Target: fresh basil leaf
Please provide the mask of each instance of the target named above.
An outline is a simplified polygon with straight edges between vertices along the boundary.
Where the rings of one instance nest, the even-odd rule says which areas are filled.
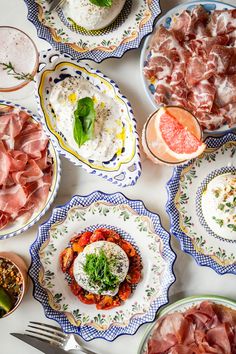
[[[77,103],[77,107],[75,111],[74,112],[74,119],[75,117],[74,126],[74,132],[73,130],[75,140],[79,146],[79,147],[89,140],[93,137],[94,130],[94,126],[96,115],[96,113],[93,100],[89,97],[87,97],[80,99]]]
[[[90,0],[91,3],[100,7],[111,7],[112,3],[112,0]]]

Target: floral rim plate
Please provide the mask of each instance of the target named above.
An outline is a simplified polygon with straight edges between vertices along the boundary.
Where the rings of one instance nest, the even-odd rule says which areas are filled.
[[[199,265],[212,267],[218,274],[232,273],[236,274],[236,233],[233,229],[228,229],[228,234],[224,237],[218,235],[208,226],[202,212],[202,196],[208,184],[214,177],[226,174],[236,174],[236,135],[231,132],[221,137],[208,137],[206,140],[207,148],[201,156],[181,166],[176,167],[171,178],[167,183],[168,199],[166,209],[169,215],[171,223],[171,232],[180,242],[182,250],[192,255]]]
[[[158,312],[157,316],[157,320],[163,316],[170,314],[174,312],[183,312],[191,308],[192,307],[197,305],[203,301],[210,301],[220,305],[222,305],[234,310],[236,310],[236,303],[232,300],[225,297],[218,296],[212,295],[198,295],[200,296],[195,296],[187,297],[178,301],[177,301],[172,304],[165,307]],[[139,354],[143,354],[145,353],[147,349],[147,345],[148,341],[152,334],[154,328],[156,324],[156,322],[149,326],[145,332],[137,353]]]
[[[136,128],[136,123],[131,106],[126,97],[121,94],[118,87],[114,82],[97,70],[92,69],[87,65],[77,61],[66,55],[62,55],[57,52],[49,51],[40,53],[40,68],[44,67],[38,74],[36,78],[36,97],[39,109],[38,111],[43,120],[42,123],[46,132],[55,144],[58,151],[76,165],[82,167],[89,173],[98,175],[115,184],[121,186],[134,185],[141,174],[141,167],[139,149],[139,140]],[[125,142],[125,146],[120,155],[107,162],[102,163],[98,163],[85,159],[70,147],[60,131],[58,131],[55,122],[55,115],[49,102],[50,93],[53,85],[68,76],[83,77],[95,87],[110,97],[119,105],[120,111],[122,111],[122,121],[124,128]]]
[[[184,3],[179,5],[175,7],[170,10],[156,22],[155,27],[156,28],[161,25],[168,29],[170,26],[172,21],[174,21],[176,16],[180,13],[185,10],[192,10],[195,6],[200,5],[204,6],[205,9],[209,12],[216,10],[231,9],[236,7],[232,5],[217,1],[207,1],[201,0],[203,1],[193,1]],[[150,81],[144,76],[143,72],[143,68],[145,67],[148,55],[149,55],[149,48],[152,35],[151,33],[145,40],[142,50],[140,60],[140,68],[141,78],[145,92],[154,108],[157,109],[158,106],[154,99],[155,87],[155,83]],[[225,133],[231,131],[234,127],[229,128],[226,124],[220,128],[214,131],[203,130],[206,132],[204,133],[209,133],[212,135],[221,133]]]
[[[96,31],[87,31],[72,23],[67,18],[63,9],[50,13],[49,10],[50,3],[46,0],[39,0],[33,1],[29,0],[25,0],[28,10],[28,19],[35,25],[39,37],[46,40],[58,51],[72,55],[75,59],[90,59],[99,62],[107,58],[114,57],[120,57],[128,50],[133,49],[138,47],[143,37],[152,31],[155,18],[161,13],[158,0],[127,0],[122,11],[115,21],[109,26],[102,30]]]
[[[168,289],[175,279],[173,272],[173,266],[175,255],[170,246],[170,238],[168,233],[162,226],[158,215],[148,211],[140,200],[128,200],[122,193],[106,194],[98,191],[86,196],[75,196],[65,205],[54,209],[49,220],[40,226],[37,238],[30,249],[32,260],[29,272],[34,284],[34,297],[43,305],[46,316],[57,321],[65,332],[78,334],[86,340],[101,338],[111,341],[123,334],[134,334],[141,324],[154,321],[156,312],[160,307],[168,302]],[[134,291],[132,297],[121,306],[108,311],[99,311],[93,306],[85,305],[78,301],[71,292],[67,284],[63,273],[59,271],[58,256],[74,233],[86,230],[92,230],[102,226],[116,230],[126,239],[133,243],[137,250],[141,254],[143,265],[143,279]],[[53,265],[50,258],[56,259]],[[142,242],[145,236],[146,242]],[[77,226],[74,221],[79,222]]]
[[[34,213],[32,217],[23,225],[16,222],[10,226],[1,230],[0,231],[0,240],[9,238],[18,235],[23,232],[27,230],[37,222],[38,222],[41,217],[45,214],[54,200],[56,196],[59,186],[61,176],[61,172],[60,161],[59,156],[52,142],[50,140],[49,147],[49,152],[52,157],[54,162],[52,186],[47,199],[43,208]],[[31,111],[25,108],[18,104],[13,103],[8,101],[0,100],[0,109],[6,106],[13,107],[17,108],[31,116],[33,121],[41,123],[38,117],[34,115]]]

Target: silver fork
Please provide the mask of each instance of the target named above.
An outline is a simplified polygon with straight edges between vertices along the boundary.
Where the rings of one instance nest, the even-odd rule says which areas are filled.
[[[80,345],[76,340],[74,335],[72,334],[67,334],[63,333],[62,329],[58,327],[47,324],[45,324],[38,322],[30,321],[30,323],[27,328],[31,328],[30,329],[26,329],[26,332],[30,333],[31,336],[44,341],[45,342],[49,343],[52,345],[57,346],[66,351],[79,349],[77,350],[79,350],[85,354],[99,354],[92,351],[86,347]]]
[[[62,7],[66,1],[67,0],[48,0],[48,1],[50,4],[49,12],[51,12],[55,10],[58,10],[60,6],[61,7]]]

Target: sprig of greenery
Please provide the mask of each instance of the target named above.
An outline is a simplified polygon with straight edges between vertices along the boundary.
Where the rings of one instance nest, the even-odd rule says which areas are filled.
[[[28,73],[24,73],[22,72],[20,73],[16,71],[12,63],[9,60],[9,63],[4,63],[0,62],[0,64],[3,68],[3,70],[6,70],[9,76],[10,75],[15,77],[13,78],[19,79],[17,80],[32,81],[36,82],[35,81],[32,75]]]
[[[96,115],[96,113],[93,100],[89,97],[87,97],[80,99],[77,103],[77,107],[75,111],[74,112],[75,121],[74,122],[74,138],[77,143],[79,147],[89,140],[92,139],[94,131],[94,127]]]
[[[111,7],[112,3],[112,0],[90,0],[91,3],[100,7]]]
[[[86,261],[84,266],[84,270],[93,284],[97,284],[100,288],[100,292],[111,290],[114,290],[119,283],[118,277],[115,275],[111,273],[110,266],[110,262],[107,258],[104,252],[101,250],[99,254],[87,254],[86,257]]]

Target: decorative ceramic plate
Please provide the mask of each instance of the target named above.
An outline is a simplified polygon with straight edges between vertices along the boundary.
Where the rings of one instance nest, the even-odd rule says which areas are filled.
[[[171,223],[171,232],[179,239],[182,250],[192,255],[199,265],[208,266],[212,268],[219,274],[230,273],[236,274],[236,242],[235,197],[235,187],[231,191],[232,204],[229,200],[226,206],[222,203],[212,204],[213,200],[217,200],[222,195],[218,195],[218,187],[222,188],[222,182],[218,179],[227,176],[232,176],[236,187],[236,134],[230,133],[221,137],[208,137],[206,140],[207,148],[201,156],[181,166],[175,167],[172,177],[167,184],[168,198],[166,209],[170,217]],[[214,194],[209,193],[209,188],[213,181],[218,182],[213,190]],[[227,218],[230,213],[229,207],[233,213],[231,223],[227,222]],[[222,219],[217,216],[221,211]]]
[[[0,240],[15,236],[27,230],[37,222],[46,212],[49,208],[56,196],[59,186],[61,176],[61,172],[60,161],[58,154],[54,147],[53,143],[50,140],[49,147],[49,153],[53,160],[53,178],[51,188],[47,199],[44,205],[40,210],[36,210],[35,212],[27,222],[22,223],[17,221],[13,222],[7,227],[3,228],[0,232]],[[0,100],[0,110],[9,107],[14,107],[26,113],[31,116],[33,122],[41,123],[38,117],[34,115],[31,111],[23,107],[18,104],[15,104],[11,102]]]
[[[59,55],[58,52],[53,52],[49,51],[40,53],[40,67],[45,66],[37,76],[36,92],[36,96],[39,108],[39,114],[41,115],[46,133],[55,144],[58,151],[76,165],[84,168],[87,172],[100,176],[117,185],[122,186],[134,185],[141,174],[141,167],[139,150],[138,135],[136,131],[136,123],[131,106],[126,97],[121,94],[118,87],[113,80],[111,80],[97,70],[93,70],[85,64],[80,63],[66,55]],[[96,89],[114,100],[119,108],[121,120],[123,126],[124,146],[121,153],[115,155],[110,161],[102,162],[97,162],[84,158],[76,151],[71,148],[66,139],[57,128],[56,123],[56,117],[49,102],[49,99],[52,88],[56,83],[69,76],[84,78],[93,85]]]
[[[153,23],[155,19],[161,12],[158,0],[127,0],[121,13],[111,25],[101,30],[95,31],[87,31],[71,22],[67,17],[64,10],[60,9],[51,13],[48,11],[50,5],[48,0],[25,0],[28,10],[28,19],[35,25],[39,37],[46,40],[57,50],[71,55],[77,59],[90,59],[99,62],[107,58],[114,57],[120,57],[128,50],[133,49],[138,47],[143,37],[152,31],[153,27]]]
[[[56,320],[62,327],[65,332],[78,334],[86,340],[97,338],[102,338],[110,341],[123,334],[134,334],[141,324],[153,321],[157,310],[164,304],[168,303],[168,289],[175,279],[173,272],[173,263],[176,255],[171,251],[169,234],[162,227],[158,215],[150,212],[146,209],[141,201],[127,199],[122,193],[106,194],[97,191],[87,196],[75,196],[65,205],[54,209],[52,215],[48,221],[40,226],[37,239],[31,247],[32,261],[29,272],[34,284],[34,297],[42,303],[47,317]],[[94,230],[99,227],[114,229],[125,239],[132,243],[141,256],[143,268],[141,281],[134,290],[132,295],[124,304],[111,310],[103,311],[82,303],[72,294],[68,286],[64,273],[60,272],[60,267],[58,258],[60,253],[67,245],[72,235],[88,230]]]
[[[236,303],[232,300],[224,297],[211,295],[201,295],[199,296],[193,296],[185,298],[165,307],[165,308],[159,311],[157,317],[157,321],[162,317],[169,314],[176,312],[184,312],[193,307],[199,304],[204,301],[208,301],[213,302],[216,304],[225,306],[231,309],[236,311]],[[156,324],[156,322],[155,322],[148,327],[144,335],[137,353],[139,354],[143,354],[146,352],[147,348],[148,341],[152,334],[154,328]]]
[[[198,1],[186,2],[175,7],[170,10],[156,22],[155,27],[156,28],[162,25],[166,28],[169,29],[171,25],[172,21],[175,21],[175,17],[185,10],[191,10],[198,5],[202,5],[209,13],[215,10],[231,9],[235,6],[221,2],[215,1],[202,1]],[[157,79],[156,82],[151,82],[144,76],[143,69],[147,64],[147,59],[150,52],[149,48],[152,36],[153,35],[149,35],[145,40],[142,50],[141,54],[140,63],[140,69],[142,82],[146,93],[155,110],[157,109],[158,105],[155,101],[154,96],[157,84]],[[233,127],[229,128],[226,124],[220,128],[214,131],[205,130],[205,132],[209,132],[211,134],[215,134],[224,133],[233,129]]]

